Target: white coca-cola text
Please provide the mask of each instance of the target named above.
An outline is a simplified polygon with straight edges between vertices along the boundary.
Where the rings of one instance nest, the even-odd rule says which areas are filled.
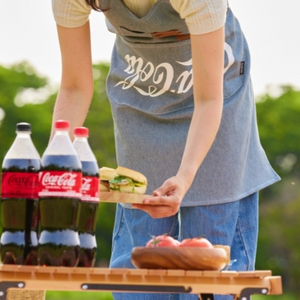
[[[182,62],[178,61],[174,61],[174,64],[180,65],[184,70],[176,77],[173,65],[167,62],[163,62],[157,65],[149,61],[144,61],[144,58],[133,56],[127,54],[124,58],[128,65],[124,72],[129,75],[123,80],[118,82],[116,86],[122,85],[121,86],[123,90],[132,88],[139,92],[143,96],[157,97],[168,91],[177,94],[183,94],[188,92],[193,87],[193,82],[192,59]],[[231,46],[225,42],[224,50],[227,57],[227,63],[224,67],[224,74],[232,66],[235,60]],[[139,82],[146,82],[144,89],[137,85],[136,84],[137,80]]]
[[[91,188],[91,184],[92,180],[93,179],[89,178],[82,177],[82,187],[81,185],[82,191],[89,191]]]
[[[42,185],[45,186],[62,186],[73,187],[77,184],[76,183],[77,174],[73,173],[64,173],[60,175],[52,175],[49,173],[45,173],[42,179]]]

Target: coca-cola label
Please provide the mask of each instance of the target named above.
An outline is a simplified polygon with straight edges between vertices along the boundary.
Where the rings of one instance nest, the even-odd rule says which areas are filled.
[[[82,179],[82,201],[86,201],[99,202],[99,187],[100,181],[99,183],[99,178],[95,177],[83,176]]]
[[[1,198],[5,199],[6,198],[17,198],[36,199],[38,198],[39,188],[39,177],[38,173],[16,172],[3,172],[1,175],[1,182],[2,180],[1,189]]]
[[[52,171],[41,171],[39,174],[40,188],[39,197],[54,197],[75,198],[81,198],[81,188],[82,172]]]

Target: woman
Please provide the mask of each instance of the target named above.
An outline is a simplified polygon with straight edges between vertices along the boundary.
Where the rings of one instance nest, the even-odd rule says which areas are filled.
[[[113,113],[118,164],[142,172],[149,179],[148,192],[154,196],[144,200],[143,204],[130,207],[117,205],[110,267],[132,267],[130,259],[132,247],[144,246],[151,236],[167,233],[179,239],[204,236],[214,244],[231,245],[232,270],[254,270],[257,237],[258,191],[280,179],[271,167],[260,144],[257,129],[254,100],[249,72],[250,62],[248,47],[238,22],[232,13],[225,0],[147,0],[143,1],[129,0],[100,1],[88,0],[52,0],[53,10],[57,25],[62,57],[62,80],[52,119],[68,119],[73,127],[83,125],[93,93],[92,65],[88,16],[92,9],[101,10],[106,18],[108,30],[117,34],[111,60],[111,67],[107,82],[107,90]],[[129,294],[115,293],[115,299],[197,299],[197,295]],[[216,296],[216,299],[232,299],[232,296]]]

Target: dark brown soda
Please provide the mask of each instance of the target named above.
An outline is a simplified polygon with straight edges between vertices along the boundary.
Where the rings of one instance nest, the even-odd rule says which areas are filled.
[[[53,266],[77,266],[79,257],[79,238],[77,229],[78,225],[78,220],[80,205],[80,198],[52,197],[40,197],[40,212],[41,216],[40,221],[40,227],[41,231],[39,239],[38,256],[40,265]],[[42,157],[41,164],[41,171],[58,171],[81,172],[81,164],[77,157],[73,155],[49,155]]]
[[[81,201],[80,215],[79,217],[78,228],[80,243],[79,261],[78,266],[83,267],[94,267],[95,263],[97,251],[97,244],[96,239],[95,232],[99,202],[85,201]],[[96,177],[99,181],[99,169],[97,163],[92,161],[82,161],[82,173],[83,177]]]
[[[37,265],[38,228],[39,220],[39,203],[38,198],[34,199],[18,198],[1,198],[1,207],[2,233],[0,242],[1,252],[1,260],[3,264],[33,265]],[[40,161],[37,159],[7,159],[3,162],[2,169],[2,173],[6,172],[31,173],[38,173],[40,169]]]

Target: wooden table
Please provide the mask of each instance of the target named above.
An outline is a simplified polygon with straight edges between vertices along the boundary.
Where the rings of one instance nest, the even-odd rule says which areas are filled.
[[[271,271],[236,272],[234,271],[195,271],[175,270],[141,269],[128,269],[56,267],[0,265],[0,300],[5,299],[9,299],[9,294],[17,291],[23,293],[31,291],[35,296],[20,298],[19,299],[31,299],[40,300],[45,298],[45,291],[110,291],[119,292],[166,293],[185,293],[198,294],[200,300],[213,300],[213,294],[230,294],[235,295],[235,299],[244,300],[249,300],[252,294],[282,294],[282,285],[280,276],[272,276]],[[13,300],[17,300],[18,298],[14,296]]]

